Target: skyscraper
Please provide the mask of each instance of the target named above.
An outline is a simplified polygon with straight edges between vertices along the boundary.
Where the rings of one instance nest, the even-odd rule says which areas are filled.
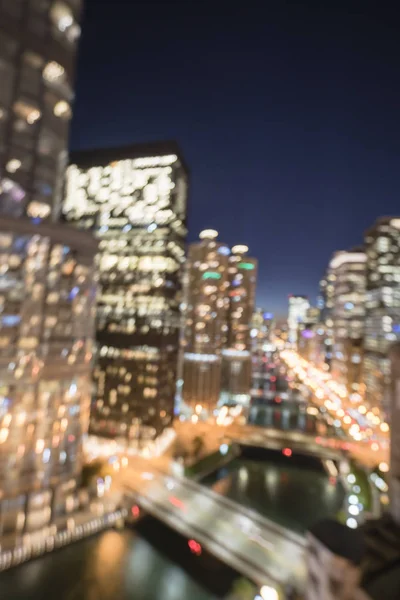
[[[333,277],[333,307],[332,311],[333,329],[333,345],[332,372],[333,378],[347,388],[348,394],[357,394],[363,392],[362,375],[363,346],[365,319],[366,256],[363,248],[356,248],[351,250],[336,252],[330,263],[330,272]]]
[[[232,403],[248,401],[250,397],[251,379],[251,345],[250,330],[254,304],[256,280],[256,261],[247,257],[248,246],[234,246],[231,251],[226,245],[217,241],[218,232],[210,229],[200,233],[200,241],[190,245],[187,266],[184,307],[185,322],[183,340],[184,353],[183,386],[183,398],[186,404],[193,408],[199,405],[208,410],[214,409],[219,400]]]
[[[80,2],[35,2],[4,0],[0,6],[0,303],[0,531],[3,540],[41,531],[45,534],[51,526],[63,526],[68,516],[78,505],[76,490],[82,463],[81,437],[87,430],[89,418],[94,296],[92,265],[97,245],[90,236],[57,223],[60,206],[60,193],[66,160],[68,131],[73,93],[73,67],[79,29],[78,25]]]
[[[183,346],[184,350],[183,389],[183,398],[186,404],[194,408],[197,404],[211,411],[219,401],[221,380],[221,351],[226,347],[228,340],[229,280],[228,272],[230,249],[224,244],[217,241],[218,232],[210,229],[200,232],[200,241],[190,245],[187,263],[184,302],[184,313],[185,317]]]
[[[248,247],[244,245],[237,245],[232,248],[232,253],[229,259],[229,295],[228,336],[227,347],[222,350],[222,388],[221,399],[226,402],[235,403],[247,403],[250,399],[250,392],[252,376],[251,351],[251,339],[250,334],[251,324],[254,308],[257,277],[257,260],[247,257]]]
[[[306,296],[292,294],[289,297],[288,326],[289,332],[288,338],[290,343],[294,344],[297,342],[298,328],[299,323],[304,322],[306,315],[307,311],[310,306],[308,299]]]
[[[62,179],[67,161],[67,151],[69,124],[72,115],[71,104],[74,95],[73,88],[75,57],[80,30],[79,24],[80,0],[68,1],[54,0],[50,2],[19,0],[4,0],[0,7],[0,212],[8,215],[57,220],[61,204]]]
[[[390,363],[388,354],[391,343],[400,340],[400,217],[385,217],[377,220],[371,229],[366,232],[365,239],[365,245],[367,257],[367,278],[364,373],[364,380],[366,387],[366,401],[368,406],[383,409],[388,413],[390,378]]]
[[[95,370],[96,396],[91,418],[91,432],[108,437],[152,439],[171,423],[173,415],[179,340],[182,269],[185,253],[188,172],[177,145],[171,142],[136,145],[122,148],[80,152],[72,155],[68,171],[64,215],[69,222],[80,228],[92,230],[99,241],[98,267],[99,273],[99,288],[97,308],[97,332],[98,356]]]

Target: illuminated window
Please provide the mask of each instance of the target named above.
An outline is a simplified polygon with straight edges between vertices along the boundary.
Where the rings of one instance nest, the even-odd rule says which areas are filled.
[[[72,115],[71,108],[68,102],[62,100],[58,102],[57,103],[54,108],[54,115],[60,118],[67,119],[71,118]]]
[[[28,123],[32,125],[41,118],[41,113],[39,109],[32,105],[24,101],[19,101],[14,104],[13,110],[15,114],[22,119],[23,119]]]

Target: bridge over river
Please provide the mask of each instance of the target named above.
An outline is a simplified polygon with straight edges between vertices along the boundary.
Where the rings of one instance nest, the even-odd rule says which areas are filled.
[[[256,512],[220,495],[209,489],[185,478],[177,477],[138,462],[135,466],[124,471],[123,480],[127,501],[132,505],[136,504],[145,511],[188,538],[192,538],[209,552],[259,585],[270,585],[278,588],[294,581],[299,588],[303,587],[306,575],[305,564],[305,538],[263,517]]]

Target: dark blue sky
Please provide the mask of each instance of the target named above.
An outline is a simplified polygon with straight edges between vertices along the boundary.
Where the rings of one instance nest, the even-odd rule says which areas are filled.
[[[316,295],[318,282],[333,251],[361,243],[364,230],[380,215],[400,213],[400,45],[397,16],[381,10],[389,3],[361,2],[336,3],[287,1],[220,3],[180,1],[88,0],[80,51],[75,112],[71,143],[73,149],[164,139],[178,140],[192,172],[189,221],[191,241],[203,227],[218,228],[221,240],[230,244],[246,243],[259,261],[258,303],[270,310],[285,313],[288,293]]]

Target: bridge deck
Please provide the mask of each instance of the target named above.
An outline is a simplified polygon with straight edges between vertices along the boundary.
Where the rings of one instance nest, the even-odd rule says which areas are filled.
[[[283,585],[296,582],[299,588],[303,587],[305,582],[305,540],[300,536],[262,517],[257,513],[219,495],[212,491],[184,478],[173,477],[152,469],[151,480],[147,472],[145,480],[140,472],[129,469],[123,480],[131,498],[151,514],[187,537],[192,537],[218,558],[261,586],[267,584]]]

